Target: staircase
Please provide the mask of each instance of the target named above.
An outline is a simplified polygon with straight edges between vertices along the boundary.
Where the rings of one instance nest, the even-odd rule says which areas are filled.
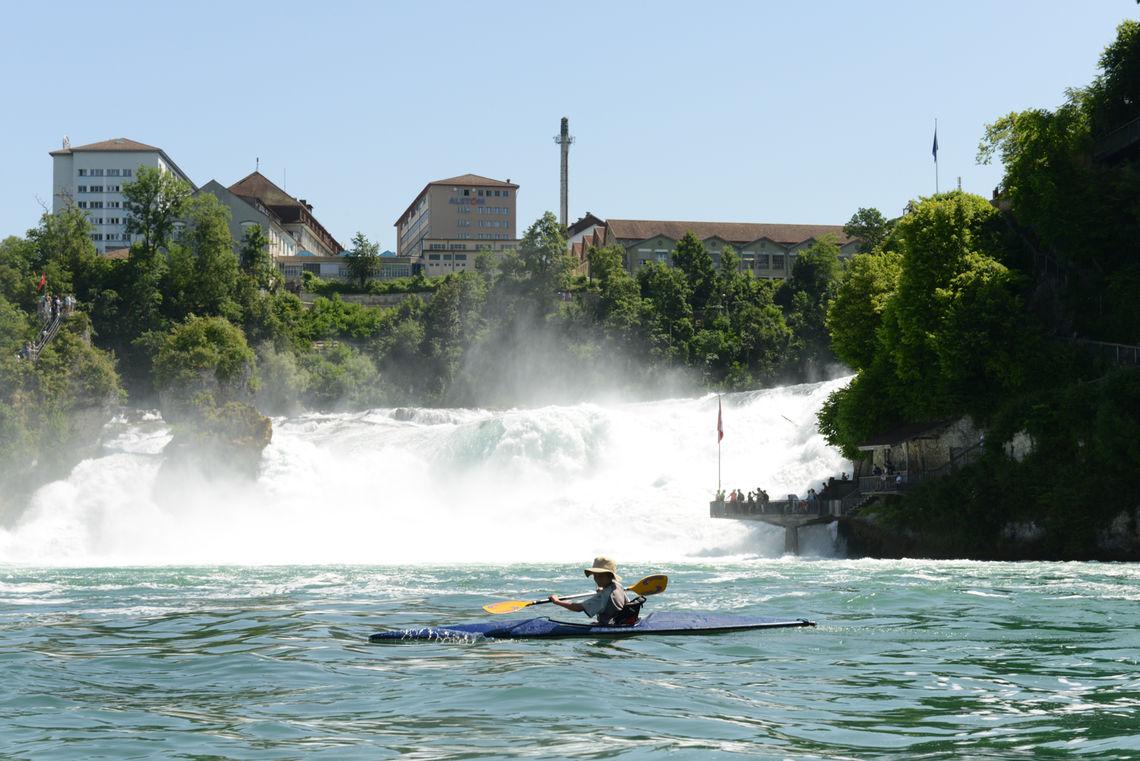
[[[54,338],[61,328],[64,315],[60,314],[46,322],[39,339],[34,342],[32,352],[30,358],[33,362],[37,360],[42,349]]]

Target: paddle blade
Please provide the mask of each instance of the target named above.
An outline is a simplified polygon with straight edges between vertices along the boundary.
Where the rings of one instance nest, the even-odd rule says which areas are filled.
[[[664,575],[654,575],[645,578],[627,589],[637,595],[647,596],[658,594],[666,589],[668,582],[668,577]]]
[[[516,600],[512,601],[505,601],[488,604],[482,607],[488,612],[495,614],[511,613],[522,609],[536,603],[525,601]]]

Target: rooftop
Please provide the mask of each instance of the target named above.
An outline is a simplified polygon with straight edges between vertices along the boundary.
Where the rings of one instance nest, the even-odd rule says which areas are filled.
[[[620,240],[645,240],[661,234],[678,241],[691,231],[701,240],[715,237],[729,242],[744,243],[765,239],[782,244],[796,244],[830,234],[836,236],[840,245],[851,242],[853,238],[844,233],[842,225],[785,224],[651,220],[624,220],[610,218],[604,223],[614,237]]]

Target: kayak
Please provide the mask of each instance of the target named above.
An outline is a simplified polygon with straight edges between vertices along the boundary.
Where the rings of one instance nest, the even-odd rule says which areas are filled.
[[[645,614],[636,624],[626,626],[603,626],[591,623],[579,623],[559,621],[545,617],[418,628],[380,632],[370,635],[371,642],[399,640],[463,640],[585,637],[621,637],[637,635],[653,635],[708,634],[747,630],[815,626],[815,622],[804,619],[786,619],[725,614],[707,614],[662,611]]]

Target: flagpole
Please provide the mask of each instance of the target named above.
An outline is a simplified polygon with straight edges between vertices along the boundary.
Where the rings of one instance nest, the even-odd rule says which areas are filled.
[[[719,495],[721,491],[721,442],[723,437],[722,405],[720,396],[718,393],[718,420],[717,424],[718,440],[718,471],[717,494]]]
[[[936,196],[939,192],[938,166],[937,155],[938,150],[937,131],[937,117],[935,120],[934,141],[932,150],[934,158],[935,175],[936,183]]]

